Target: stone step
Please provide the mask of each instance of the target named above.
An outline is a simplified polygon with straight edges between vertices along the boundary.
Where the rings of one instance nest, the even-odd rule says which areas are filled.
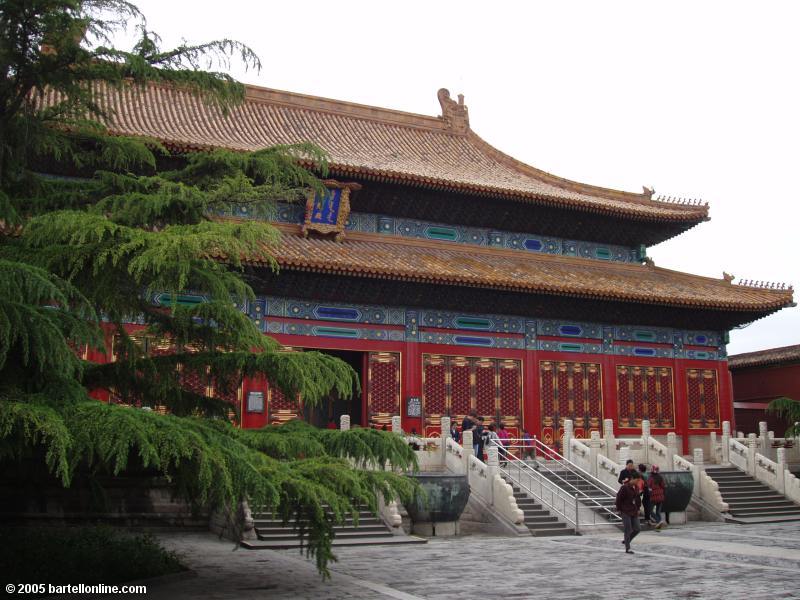
[[[774,491],[770,487],[758,482],[727,483],[717,482],[720,490],[742,491],[749,490],[755,490]]]
[[[762,509],[734,509],[729,511],[733,516],[752,517],[786,515],[796,515],[800,518],[800,507],[795,506],[790,508]]]
[[[524,519],[524,523],[527,525],[541,523],[557,523],[558,519],[553,516],[542,516],[530,517],[526,516]]]
[[[535,517],[551,516],[551,514],[548,510],[544,509],[521,509],[526,519],[528,518]]]
[[[725,500],[731,509],[762,508],[785,507],[792,507],[800,509],[796,504],[784,498],[777,499],[756,499],[743,501],[739,500]]]
[[[284,521],[277,519],[254,519],[254,523],[256,527],[283,527],[294,528],[297,522],[293,520],[288,521],[284,526]],[[384,522],[373,516],[360,518],[358,520],[358,527],[377,525],[384,526]],[[356,526],[354,520],[348,516],[341,525],[336,525],[333,527],[352,526]]]
[[[753,482],[757,480],[749,476],[745,475],[740,475],[720,476],[714,475],[712,478],[719,483],[724,483],[728,484],[732,483],[736,483]]]
[[[385,537],[392,537],[393,533],[387,530],[382,531],[370,532],[344,530],[346,531],[336,532],[334,539],[343,539],[360,538],[369,539]],[[275,534],[264,534],[256,529],[258,539],[264,541],[283,541],[294,540],[299,542],[302,537],[292,532],[287,532]],[[308,536],[301,536],[306,539]]]
[[[343,539],[335,538],[332,542],[332,546],[359,546],[401,544],[422,544],[427,543],[426,539],[408,535],[393,535],[388,537],[376,538],[363,538]],[[301,547],[298,539],[293,540],[271,541],[242,541],[240,545],[246,548],[255,550],[264,549],[276,550],[287,549],[295,549]]]
[[[724,492],[726,497],[747,499],[746,498],[782,498],[785,497],[776,491],[771,489],[769,491],[760,493],[749,490],[745,490],[739,491],[731,489]]]
[[[337,536],[340,532],[348,532],[352,531],[368,533],[373,532],[385,532],[388,530],[383,523],[379,524],[352,526],[334,526],[332,529]],[[286,535],[289,531],[296,536],[300,533],[293,528],[289,527],[271,526],[264,526],[256,525],[255,529],[259,534],[266,535]]]
[[[531,534],[535,537],[547,537],[562,536],[575,535],[575,532],[573,528],[563,527],[565,528],[531,529]]]
[[[776,516],[746,517],[739,516],[732,518],[727,518],[726,521],[743,524],[774,523],[797,521],[800,521],[800,516],[795,516],[789,515],[783,516],[780,515]]]

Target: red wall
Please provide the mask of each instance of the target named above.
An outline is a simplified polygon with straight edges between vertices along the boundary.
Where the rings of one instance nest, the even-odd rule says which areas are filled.
[[[758,421],[766,421],[770,430],[774,431],[776,436],[783,437],[787,424],[777,416],[766,413],[765,408],[772,399],[784,396],[800,401],[800,364],[756,367],[731,371],[733,386],[733,396],[736,419],[736,429],[748,433],[758,433]]]
[[[422,419],[406,417],[406,399],[411,396],[422,397],[421,376],[422,357],[424,353],[514,359],[523,361],[523,425],[531,434],[541,435],[541,410],[539,364],[544,360],[597,363],[602,366],[603,404],[603,419],[614,419],[617,435],[632,436],[639,433],[639,429],[620,429],[617,425],[616,365],[671,367],[673,374],[675,432],[682,436],[684,443],[684,452],[688,452],[689,435],[704,435],[717,429],[688,429],[688,408],[686,394],[686,369],[716,369],[719,389],[720,421],[733,420],[733,399],[726,361],[711,361],[620,356],[616,355],[485,348],[419,343],[343,339],[279,334],[272,336],[282,345],[314,349],[398,352],[401,356],[401,409],[403,429],[422,431]],[[767,388],[772,396],[788,395],[800,398],[800,364],[788,369],[766,369],[735,375],[737,399],[765,398]],[[243,383],[239,411],[242,416],[242,426],[248,428],[263,427],[266,423],[267,413],[246,413],[243,406],[250,390],[263,390],[266,399],[268,383],[262,379],[246,378]],[[107,354],[95,353],[88,358],[97,362],[105,362],[111,359],[110,350]],[[91,394],[99,399],[108,400],[108,393],[103,390],[95,390]],[[662,435],[672,430],[664,429],[653,429],[653,434]],[[366,385],[362,385],[362,393],[366,393]],[[141,329],[131,325],[130,330]],[[110,349],[110,337],[107,343]]]

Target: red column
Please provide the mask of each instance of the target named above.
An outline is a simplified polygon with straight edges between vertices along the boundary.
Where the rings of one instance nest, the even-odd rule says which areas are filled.
[[[686,368],[683,359],[677,359],[674,361],[675,411],[675,432],[682,437],[682,454],[688,454],[689,448],[688,404],[686,382]]]
[[[603,415],[603,419],[612,419],[614,423],[614,434],[619,435],[618,408],[616,386],[616,360],[614,355],[604,354],[600,359],[602,371]]]
[[[401,388],[401,401],[400,406],[403,431],[410,431],[413,427],[418,433],[422,433],[422,423],[420,418],[406,416],[407,412],[406,407],[408,397],[412,396],[421,397],[421,355],[418,342],[405,342],[401,360],[402,371],[401,380],[403,384]]]
[[[533,350],[529,350],[525,352],[523,363],[523,428],[527,430],[531,435],[541,436],[541,404],[539,384],[537,351]]]

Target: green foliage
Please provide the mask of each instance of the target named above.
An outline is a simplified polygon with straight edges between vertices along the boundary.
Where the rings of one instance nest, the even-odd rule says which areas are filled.
[[[175,491],[198,507],[227,508],[246,500],[294,518],[309,532],[308,550],[324,573],[334,526],[361,503],[376,508],[376,495],[409,497],[411,483],[383,467],[414,468],[414,455],[398,436],[370,430],[322,431],[297,423],[256,432],[239,431],[227,421],[233,407],[223,399],[247,376],[265,377],[289,396],[301,395],[305,404],[312,407],[332,395],[347,399],[360,388],[356,373],[344,362],[319,352],[283,352],[237,307],[255,295],[244,275],[245,264],[277,269],[272,250],[280,241],[277,231],[263,222],[231,219],[239,208],[251,215],[271,215],[275,200],[293,201],[324,185],[304,164],[325,177],[328,157],[312,144],[279,146],[248,154],[221,150],[175,157],[158,141],[109,136],[105,125],[112,116],[101,97],[154,84],[181,86],[228,115],[244,97],[244,87],[224,72],[232,58],[258,70],[259,60],[245,45],[226,39],[164,50],[136,7],[122,0],[0,0],[0,459],[20,461],[42,458],[50,473],[68,486],[78,470],[115,476],[132,467],[151,469],[172,481]],[[130,50],[112,48],[110,38],[128,23],[137,28],[138,40]],[[80,360],[84,348],[108,352],[111,335],[115,361],[97,365]],[[129,406],[109,405],[87,399],[91,389],[110,389]],[[187,384],[191,377],[214,384],[216,397],[208,397]],[[177,299],[189,289],[207,301],[186,307]],[[148,351],[148,339],[172,347],[169,355]],[[135,340],[127,328],[132,319],[146,325]],[[167,307],[152,302],[155,292],[168,294],[173,300]],[[168,416],[145,409],[166,406]]]
[[[795,400],[788,397],[781,397],[771,401],[767,407],[767,411],[777,415],[785,420],[788,426],[784,437],[791,437],[800,436],[800,401]]]
[[[252,505],[298,521],[308,537],[307,552],[316,558],[319,569],[325,574],[327,562],[333,558],[330,547],[334,525],[357,513],[359,504],[377,510],[376,494],[408,501],[415,491],[412,481],[394,472],[381,470],[388,464],[397,469],[416,468],[415,455],[399,435],[375,430],[323,431],[301,422],[257,430],[240,430],[221,420],[163,415],[144,410],[87,400],[62,410],[26,402],[0,401],[0,458],[18,458],[19,449],[45,448],[50,469],[68,486],[77,468],[89,468],[93,473],[118,475],[133,464],[158,472],[172,482],[178,495],[199,507],[230,507],[247,498]],[[352,469],[351,463],[371,466],[374,470]]]
[[[83,583],[88,585],[99,584],[112,585],[164,575],[185,570],[174,553],[165,551],[150,534],[134,536],[106,527],[64,528],[17,528],[5,527],[0,530],[0,572],[14,575],[13,582],[46,582],[54,584]]]

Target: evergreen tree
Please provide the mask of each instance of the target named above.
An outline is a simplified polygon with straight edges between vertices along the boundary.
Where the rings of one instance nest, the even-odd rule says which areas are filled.
[[[267,213],[275,199],[293,200],[322,185],[315,175],[299,165],[298,157],[315,162],[317,174],[325,175],[326,155],[313,145],[282,146],[251,153],[216,151],[174,157],[158,141],[108,136],[104,124],[112,115],[104,111],[98,94],[158,82],[187,88],[224,113],[244,99],[244,88],[223,72],[233,57],[258,70],[259,58],[245,45],[228,39],[164,50],[135,6],[122,0],[0,0],[0,389],[0,459],[9,460],[41,458],[65,486],[78,468],[119,475],[132,462],[159,471],[175,482],[177,492],[194,503],[211,507],[234,506],[243,499],[298,519],[309,531],[309,550],[324,573],[331,554],[332,523],[339,522],[362,501],[376,508],[376,493],[407,497],[411,487],[404,478],[381,469],[388,462],[403,469],[414,465],[414,455],[398,436],[372,430],[320,431],[300,422],[256,431],[240,431],[227,421],[232,408],[221,397],[239,385],[243,376],[263,375],[290,396],[299,395],[312,406],[332,392],[346,398],[359,388],[355,372],[342,361],[318,352],[283,352],[236,307],[255,296],[243,275],[244,259],[277,268],[270,251],[280,240],[275,230],[261,221],[240,222],[219,217],[242,205],[251,213]],[[134,319],[146,325],[149,339],[170,341],[171,353],[151,353],[128,334],[125,324]],[[88,399],[87,389],[112,389],[126,405],[167,407],[168,415]],[[107,349],[109,332],[113,333],[115,361],[97,366],[80,358],[83,347]],[[114,48],[110,40],[121,27],[135,22],[139,39],[129,52]],[[206,397],[185,384],[190,373],[214,382],[218,397]],[[208,300],[188,307],[178,303],[178,296],[189,289]],[[151,301],[156,291],[173,299],[167,309]],[[353,469],[353,462],[380,470]]]
[[[800,401],[787,397],[780,397],[771,401],[767,407],[767,411],[780,417],[786,422],[787,426],[785,433],[785,437],[791,437],[800,436]]]

